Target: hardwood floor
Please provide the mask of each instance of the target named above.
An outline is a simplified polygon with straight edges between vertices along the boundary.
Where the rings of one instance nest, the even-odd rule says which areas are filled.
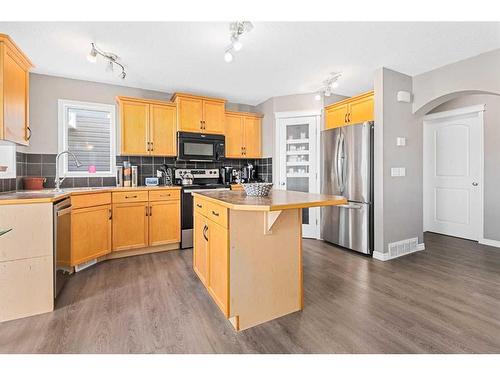
[[[304,240],[304,310],[239,333],[235,332],[212,301],[192,271],[192,250],[167,252],[108,261],[79,273],[70,280],[61,294],[55,312],[0,324],[0,352],[5,353],[481,353],[500,352],[500,249],[479,245],[473,242],[427,233],[425,237],[426,250],[388,262],[381,262],[313,240]]]

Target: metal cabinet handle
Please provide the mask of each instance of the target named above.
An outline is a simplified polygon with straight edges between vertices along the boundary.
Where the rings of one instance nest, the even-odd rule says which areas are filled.
[[[109,213],[108,219],[111,220],[112,218],[112,209],[110,209],[112,208],[108,209],[108,215]]]
[[[27,126],[28,136],[26,138],[27,142],[28,141],[31,139],[32,133],[30,126],[29,125]]]
[[[347,123],[347,113],[346,113],[344,118],[344,122]]]
[[[212,210],[212,213],[213,215],[218,217],[219,215],[219,213]]]
[[[149,216],[152,216],[152,206],[149,206]]]
[[[148,216],[148,206],[145,206],[145,216]]]
[[[125,196],[126,199],[135,198],[137,198],[137,195],[132,195],[134,196]]]
[[[204,237],[206,241],[208,241],[208,237],[206,233],[207,233],[208,227],[206,224],[203,229],[203,233],[202,231],[203,237]]]
[[[351,122],[351,113],[349,113],[348,116],[348,122]]]
[[[167,197],[171,196],[171,194],[160,194],[160,197]]]
[[[202,205],[198,204],[195,205],[199,208],[202,208]]]

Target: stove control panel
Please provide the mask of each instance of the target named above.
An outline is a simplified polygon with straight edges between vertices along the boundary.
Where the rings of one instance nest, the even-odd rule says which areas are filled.
[[[176,169],[175,172],[175,178],[178,179],[182,179],[183,174],[192,174],[195,179],[201,178],[218,179],[219,177],[219,170],[217,169]]]

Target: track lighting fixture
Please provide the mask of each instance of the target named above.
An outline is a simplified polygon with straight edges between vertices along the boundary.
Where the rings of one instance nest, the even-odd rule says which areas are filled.
[[[234,56],[233,52],[237,52],[242,49],[243,45],[240,39],[243,34],[249,32],[253,29],[253,24],[248,21],[237,21],[239,22],[234,22],[229,25],[230,38],[231,44],[226,48],[224,56],[224,60],[229,63],[234,60]]]
[[[330,77],[326,79],[323,83],[323,87],[321,88],[319,93],[315,96],[316,100],[320,100],[316,98],[320,95],[321,92],[326,97],[327,97],[331,96],[334,90],[334,89],[338,88],[339,84],[338,81],[339,79],[342,75],[342,73],[332,72],[330,75]]]
[[[114,65],[121,67],[121,72],[119,76],[122,80],[126,78],[126,73],[124,65],[118,62],[119,56],[113,53],[103,51],[97,47],[94,43],[91,43],[91,50],[87,56],[87,60],[92,63],[96,63],[97,59],[97,55],[101,56],[107,61],[106,71],[113,72],[114,70]]]

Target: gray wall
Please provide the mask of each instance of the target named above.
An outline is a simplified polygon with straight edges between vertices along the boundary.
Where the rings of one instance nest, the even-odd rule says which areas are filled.
[[[480,104],[486,104],[486,109],[484,115],[484,238],[500,241],[500,96],[490,95],[467,95],[462,97],[454,99],[443,104],[434,109],[432,113],[439,112]],[[422,120],[420,119],[418,126],[422,126]]]
[[[160,92],[100,83],[31,73],[30,78],[30,125],[32,132],[32,136],[29,147],[18,146],[18,151],[29,153],[57,153],[58,105],[58,99],[64,99],[109,104],[116,104],[115,96],[127,96],[151,99],[170,100],[172,93]],[[256,112],[256,107],[242,104],[227,103],[226,107],[231,110],[252,112]],[[117,126],[117,138],[119,142],[120,136],[119,126]]]
[[[461,95],[483,92],[500,94],[500,49],[497,49],[418,75],[413,78],[413,88],[414,92],[413,113],[419,112],[419,115],[423,115],[436,106]]]
[[[375,250],[379,252],[387,252],[387,245],[392,242],[414,237],[418,237],[419,242],[423,242],[422,189],[421,170],[422,158],[414,156],[421,154],[421,129],[416,127],[411,103],[396,102],[397,91],[412,91],[412,77],[388,69],[382,68],[376,72],[375,77],[375,199]],[[406,167],[406,177],[391,177],[391,167]],[[396,146],[396,137],[406,137],[407,142],[405,148]]]

